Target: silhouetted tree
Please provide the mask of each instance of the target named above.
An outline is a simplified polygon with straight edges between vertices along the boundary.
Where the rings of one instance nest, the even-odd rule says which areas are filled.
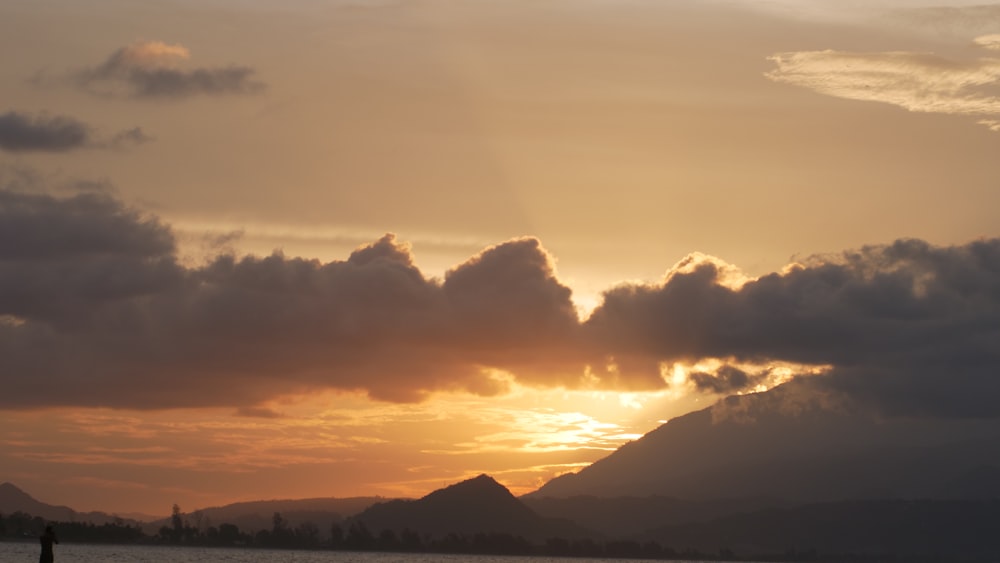
[[[348,549],[359,550],[366,550],[371,548],[374,544],[374,537],[362,521],[356,521],[351,523],[347,536],[344,542],[344,546]]]
[[[319,538],[320,534],[319,529],[313,522],[301,522],[295,529],[294,534],[294,543],[295,547],[304,548],[314,548],[319,546]]]
[[[574,556],[593,557],[601,557],[604,553],[604,548],[589,538],[583,538],[585,539],[576,540],[572,543],[570,555]]]
[[[662,546],[658,543],[654,541],[648,541],[642,544],[641,551],[642,557],[646,558],[657,559],[664,556],[664,552]]]
[[[405,527],[400,534],[400,546],[402,550],[411,552],[422,551],[424,547],[419,534],[415,531]]]
[[[220,544],[230,546],[235,545],[241,541],[242,537],[238,527],[234,524],[224,523],[219,526],[218,531],[218,540]]]
[[[398,547],[398,540],[395,532],[390,529],[383,529],[377,538],[375,547],[379,550],[386,551],[395,551]]]
[[[638,542],[629,540],[617,540],[605,542],[605,553],[607,557],[624,558],[639,558],[642,554],[642,548]]]
[[[468,539],[464,535],[460,535],[455,533],[449,533],[448,535],[434,542],[433,549],[447,553],[471,553]]]
[[[344,534],[343,530],[339,524],[335,522],[331,526],[330,533],[331,531],[331,538],[330,543],[331,547],[335,549],[339,549],[343,545],[344,539]]]
[[[545,541],[544,552],[546,555],[557,556],[563,556],[571,554],[570,547],[570,542],[563,538],[549,538]]]
[[[180,542],[184,534],[184,530],[185,524],[183,518],[183,514],[179,505],[175,503],[172,505],[171,518],[171,533],[170,538],[175,543]]]
[[[272,518],[272,527],[270,539],[273,546],[278,547],[293,547],[295,543],[295,534],[289,529],[287,520],[278,512],[274,512]]]

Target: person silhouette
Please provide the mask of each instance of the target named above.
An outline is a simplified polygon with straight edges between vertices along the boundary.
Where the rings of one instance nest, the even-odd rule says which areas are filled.
[[[40,537],[41,551],[39,563],[53,563],[54,559],[53,544],[58,544],[59,542],[51,525],[50,525],[45,528],[44,532]]]

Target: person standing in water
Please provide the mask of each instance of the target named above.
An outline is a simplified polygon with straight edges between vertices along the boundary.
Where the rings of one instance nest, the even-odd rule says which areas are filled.
[[[44,532],[40,537],[41,551],[39,563],[54,563],[54,558],[53,545],[59,543],[57,538],[51,525],[46,527]]]

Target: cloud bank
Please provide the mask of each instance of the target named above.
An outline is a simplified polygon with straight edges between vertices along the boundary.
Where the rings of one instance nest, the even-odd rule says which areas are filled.
[[[255,70],[247,66],[232,65],[223,67],[184,69],[179,66],[190,58],[190,52],[186,47],[154,41],[134,43],[116,50],[102,64],[76,72],[74,78],[78,85],[90,92],[108,95],[120,95],[144,99],[173,99],[204,95],[252,94],[261,91],[264,87],[263,83],[255,79]]]
[[[101,139],[95,136],[93,129],[87,124],[72,117],[66,116],[33,115],[14,111],[9,111],[0,115],[0,150],[11,152],[64,152],[81,148],[122,148],[147,142],[150,138],[138,127],[118,133],[109,139]]]
[[[996,95],[1000,87],[1000,58],[984,57],[968,61],[958,61],[927,53],[897,52],[862,53],[825,50],[779,53],[769,58],[777,67],[765,75],[775,81],[807,88],[826,95],[847,99],[888,103],[915,112],[979,116],[982,124],[989,126],[1000,116],[1000,98]],[[995,34],[976,38],[975,44],[985,50],[996,50],[1000,44]]]
[[[153,408],[228,406],[249,409],[280,396],[322,390],[359,390],[378,400],[416,402],[435,392],[464,391],[486,396],[503,393],[512,380],[529,386],[619,389],[662,389],[675,382],[665,373],[675,364],[714,359],[717,369],[693,372],[685,385],[707,392],[728,393],[752,388],[771,375],[768,366],[776,362],[827,367],[826,373],[805,380],[816,389],[833,391],[887,414],[915,416],[996,416],[1000,384],[1000,240],[984,240],[946,248],[911,239],[810,259],[788,270],[734,283],[732,267],[699,254],[682,261],[660,283],[624,285],[610,289],[589,320],[578,319],[569,288],[557,279],[552,259],[536,238],[515,239],[487,248],[438,279],[427,278],[416,268],[410,248],[390,234],[357,249],[346,260],[327,262],[274,254],[266,257],[221,255],[196,268],[179,264],[171,227],[104,194],[88,193],[64,197],[0,190],[0,408],[36,408],[59,405]]]
[[[1000,362],[1000,240],[992,239],[954,247],[935,247],[920,240],[902,240],[886,246],[872,246],[834,256],[816,257],[785,272],[767,275],[733,290],[720,284],[717,265],[707,263],[693,272],[675,276],[660,286],[626,286],[611,291],[586,325],[611,354],[631,354],[644,361],[715,357],[762,363],[778,359],[799,364],[833,366],[827,374],[809,380],[813,385],[837,390],[889,414],[949,416],[993,416],[1000,413],[995,400],[1000,394],[1000,381],[995,375]]]

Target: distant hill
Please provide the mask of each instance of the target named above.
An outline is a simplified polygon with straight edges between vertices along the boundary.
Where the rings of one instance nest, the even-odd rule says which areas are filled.
[[[522,537],[530,541],[541,541],[551,537],[559,537],[567,539],[593,537],[594,533],[566,520],[543,518],[515,497],[504,487],[487,475],[482,475],[433,492],[417,500],[398,500],[374,505],[356,516],[351,520],[363,523],[370,531],[376,534],[383,530],[401,531],[407,529],[425,535],[440,537],[450,533],[465,534],[486,533],[509,534]]]
[[[553,497],[564,498],[585,495],[607,498],[656,495],[692,500],[768,497],[803,502],[888,498],[980,499],[997,497],[1000,492],[1000,422],[994,419],[881,419],[853,410],[845,405],[828,405],[823,397],[804,394],[802,387],[789,384],[761,394],[731,397],[713,406],[672,420],[578,472],[553,479],[527,498]]]
[[[376,503],[386,501],[384,497],[358,497],[354,498],[319,498],[292,500],[270,500],[243,502],[198,510],[184,515],[189,525],[204,527],[225,523],[236,524],[244,533],[273,528],[273,514],[279,511],[286,523],[293,527],[305,522],[311,522],[320,527],[321,534],[327,535],[332,524],[358,513]],[[78,512],[67,506],[50,505],[39,501],[11,483],[0,483],[0,514],[11,514],[19,511],[54,522],[88,522],[98,525],[119,520],[130,525],[140,525],[147,534],[155,534],[161,527],[170,525],[170,518],[141,520],[100,512]]]
[[[0,514],[11,514],[15,512],[22,512],[48,521],[71,522],[87,522],[99,525],[120,520],[129,525],[141,524],[137,520],[129,518],[120,518],[116,515],[99,512],[78,512],[66,506],[52,505],[38,501],[12,483],[6,482],[0,484]]]
[[[800,554],[816,553],[828,561],[833,555],[836,559],[879,560],[879,555],[895,561],[997,561],[1000,555],[1000,501],[921,501],[883,500],[813,504],[785,509],[773,509],[733,515],[709,521],[681,524],[659,528],[634,536],[639,541],[653,540],[676,549],[695,549],[705,552],[716,552],[724,548],[743,556],[784,554],[791,551]]]
[[[273,525],[273,515],[277,511],[292,528],[304,522],[311,522],[319,527],[323,535],[328,535],[331,525],[360,512],[376,503],[386,501],[384,497],[353,497],[351,498],[318,498],[291,500],[269,500],[242,502],[197,510],[183,515],[190,525],[204,527],[226,523],[237,525],[243,532],[254,532],[260,530],[270,530]],[[143,527],[149,533],[155,533],[161,526],[171,526],[170,517],[150,522]]]
[[[697,501],[660,496],[606,498],[593,496],[577,496],[566,498],[530,496],[521,497],[521,501],[542,517],[568,519],[590,530],[597,531],[608,537],[632,537],[638,532],[654,528],[693,522],[701,522],[734,514],[758,511],[771,508],[786,508],[791,505],[786,501],[772,498],[729,499]]]

